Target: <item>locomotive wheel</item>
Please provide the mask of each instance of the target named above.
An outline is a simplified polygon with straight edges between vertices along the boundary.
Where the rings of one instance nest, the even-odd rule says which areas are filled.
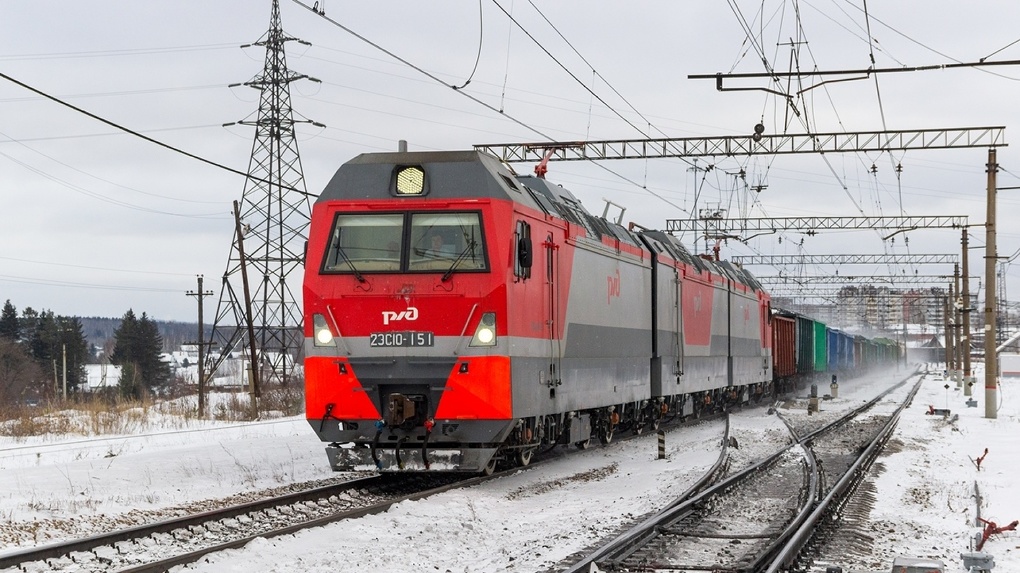
[[[515,454],[515,459],[518,466],[525,467],[529,465],[535,450],[534,448],[526,448],[518,450]]]
[[[644,432],[645,424],[643,420],[638,420],[640,421],[635,421],[633,425],[632,432],[635,435],[640,435]]]
[[[498,461],[497,455],[493,455],[482,470],[482,474],[486,476],[490,476],[495,472]]]
[[[653,418],[650,424],[650,428],[654,431],[658,430],[660,426],[661,418],[657,417],[656,417],[654,418]]]
[[[575,441],[575,445],[578,449],[582,450],[585,450],[589,448],[591,443],[591,438],[582,441],[576,442]]]
[[[612,442],[613,437],[615,428],[612,424],[607,422],[598,432],[598,437],[601,444],[606,445]]]

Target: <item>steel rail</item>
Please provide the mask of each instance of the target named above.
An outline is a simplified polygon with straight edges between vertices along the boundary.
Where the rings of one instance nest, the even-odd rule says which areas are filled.
[[[295,533],[304,529],[322,526],[339,521],[367,516],[385,512],[395,504],[405,501],[414,501],[453,489],[471,486],[503,475],[507,472],[501,472],[486,476],[478,476],[453,483],[360,508],[318,518],[219,544],[150,563],[117,570],[117,573],[163,573],[176,566],[195,562],[206,555],[224,550],[240,548],[258,538],[270,538]]]
[[[157,533],[164,533],[220,519],[225,519],[274,507],[318,499],[356,487],[362,487],[378,480],[379,476],[374,476],[333,485],[316,488],[257,501],[249,502],[227,508],[212,510],[150,524],[137,526],[111,532],[74,540],[49,544],[43,546],[0,555],[0,569],[14,567],[22,563],[37,561],[43,561],[77,552],[87,552],[99,547],[143,537]]]
[[[690,489],[660,512],[638,524],[578,561],[563,573],[588,573],[593,565],[597,567],[599,563],[618,562],[655,537],[661,524],[676,521],[700,502],[726,491],[757,471],[775,462],[795,447],[802,447],[810,467],[813,457],[805,446],[819,435],[848,422],[873,406],[880,400],[904,384],[917,373],[916,369],[912,374],[870,400],[852,410],[846,415],[803,436],[797,436],[795,432],[791,431],[797,441],[752,465],[691,496]],[[786,549],[786,540],[800,532],[813,515],[811,500],[815,499],[817,490],[811,487],[817,476],[815,465],[809,483],[811,494],[808,498],[809,502],[802,508],[798,515],[784,530],[762,555],[757,563],[763,563],[774,553]]]
[[[855,482],[860,481],[892,434],[904,409],[911,404],[924,378],[922,374],[906,399],[893,413],[884,427],[824,498],[820,501],[812,512],[773,557],[765,573],[776,573],[790,566],[813,535],[820,520],[826,515],[834,501],[840,500]],[[900,385],[917,373],[916,369],[913,375],[903,380]]]
[[[719,456],[713,466],[689,488],[658,513],[620,535],[609,544],[603,546],[562,572],[565,573],[588,573],[591,565],[600,559],[619,553],[630,551],[646,543],[655,533],[655,526],[663,521],[660,516],[684,513],[693,501],[702,499],[706,490],[724,467],[728,457],[728,442],[730,427],[728,414]],[[732,478],[728,478],[723,482],[731,482]]]

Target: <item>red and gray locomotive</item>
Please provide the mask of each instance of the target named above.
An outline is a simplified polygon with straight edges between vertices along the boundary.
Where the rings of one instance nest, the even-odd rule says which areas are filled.
[[[771,392],[773,362],[769,296],[749,273],[727,263],[694,257],[677,239],[663,232],[628,227],[588,213],[572,193],[539,177],[517,175],[495,157],[476,151],[375,153],[358,156],[340,167],[314,204],[304,278],[306,418],[324,443],[333,469],[493,471],[498,463],[527,465],[538,449],[566,443],[585,448],[595,439],[607,444],[616,432],[656,428],[664,417],[696,415],[705,410],[752,400]]]

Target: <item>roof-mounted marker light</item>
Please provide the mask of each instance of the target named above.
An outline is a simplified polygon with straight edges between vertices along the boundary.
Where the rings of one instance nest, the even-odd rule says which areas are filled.
[[[396,181],[396,191],[397,195],[422,195],[424,191],[424,171],[419,167],[411,166],[402,168],[397,172]]]

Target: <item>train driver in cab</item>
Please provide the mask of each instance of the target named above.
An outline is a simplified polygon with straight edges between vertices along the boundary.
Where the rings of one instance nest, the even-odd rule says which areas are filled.
[[[453,245],[446,244],[443,235],[439,233],[434,233],[431,237],[431,245],[430,254],[435,257],[440,258],[453,258],[455,254]]]

